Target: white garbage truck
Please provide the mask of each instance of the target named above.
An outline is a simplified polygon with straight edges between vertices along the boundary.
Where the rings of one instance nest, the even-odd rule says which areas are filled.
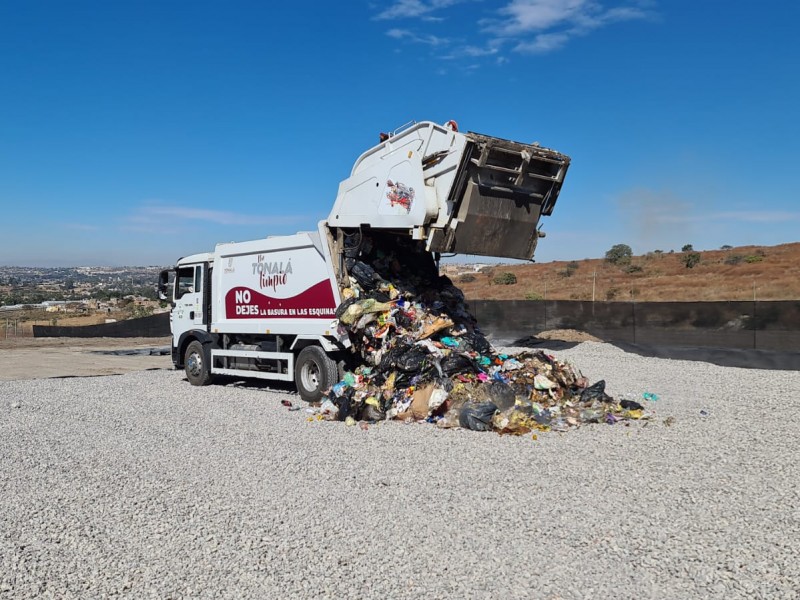
[[[361,239],[366,231],[402,237],[434,254],[466,254],[531,260],[541,233],[537,226],[541,215],[551,215],[571,159],[537,143],[525,144],[459,130],[452,120],[443,126],[429,121],[412,123],[380,136],[381,142],[358,157],[348,178],[341,182],[331,214],[312,231],[242,242],[218,244],[214,251],[180,258],[175,267],[161,272],[158,285],[161,298],[171,300],[172,361],[192,385],[207,385],[216,374],[294,382],[302,399],[312,402],[320,399],[328,388],[339,380],[351,344],[346,332],[337,328],[335,310],[342,300],[342,290],[349,286],[348,255],[359,250],[346,240]]]

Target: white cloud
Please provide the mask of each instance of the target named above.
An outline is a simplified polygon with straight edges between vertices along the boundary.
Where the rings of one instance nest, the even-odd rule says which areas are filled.
[[[514,0],[499,11],[500,19],[484,21],[484,29],[491,34],[517,41],[514,50],[521,53],[541,54],[554,51],[563,47],[573,38],[586,35],[592,31],[617,22],[642,19],[649,17],[651,13],[641,3],[609,7],[595,0]]]
[[[434,17],[429,14],[465,0],[432,0],[425,2],[418,0],[396,0],[393,4],[381,11],[375,18],[379,20],[410,18],[418,17],[428,21],[439,21],[444,20],[440,17]]]
[[[432,46],[439,46],[448,44],[449,40],[432,35],[419,35],[409,30],[395,28],[387,31],[386,35],[395,39],[402,40],[403,39],[418,43],[425,44]]]
[[[571,36],[565,33],[550,33],[546,34],[538,34],[532,41],[519,43],[513,50],[523,53],[538,54],[542,54],[554,51],[561,48],[567,44]]]
[[[452,48],[448,53],[438,53],[438,57],[445,59],[498,56],[504,47],[520,54],[543,54],[561,49],[576,37],[585,36],[598,29],[618,22],[647,19],[653,16],[654,0],[510,0],[499,8],[490,9],[484,4],[480,5],[489,16],[480,18],[477,13],[471,23],[466,13],[469,9],[465,6],[453,7],[471,0],[397,0],[376,15],[377,20],[398,19],[415,19],[421,22],[416,28],[390,29],[386,34],[398,40]],[[448,9],[451,13],[458,9],[462,26],[459,30],[463,38],[472,41],[469,45],[421,30],[445,19]]]
[[[501,20],[489,23],[488,29],[504,36],[512,36],[535,31],[543,31],[564,23],[576,20],[589,11],[594,10],[595,3],[588,0],[514,0],[498,11]]]
[[[125,229],[141,231],[163,232],[165,227],[169,228],[190,221],[202,221],[220,225],[239,225],[243,226],[260,225],[283,225],[308,221],[308,215],[297,215],[265,216],[176,205],[168,205],[151,202],[142,205],[127,217]]]

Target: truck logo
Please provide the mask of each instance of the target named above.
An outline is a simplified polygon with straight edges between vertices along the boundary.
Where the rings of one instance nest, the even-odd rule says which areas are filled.
[[[253,271],[253,275],[258,274],[259,285],[260,289],[269,288],[277,292],[277,288],[286,284],[288,280],[288,274],[293,272],[290,259],[285,265],[283,262],[271,261],[270,262],[264,261],[264,255],[259,254],[256,262],[252,263]]]
[[[388,190],[386,194],[391,206],[400,206],[405,209],[408,214],[410,212],[415,195],[414,189],[398,182],[394,184],[391,180],[387,180]]]

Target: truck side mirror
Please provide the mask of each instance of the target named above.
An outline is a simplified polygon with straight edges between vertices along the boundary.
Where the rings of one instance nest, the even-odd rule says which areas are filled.
[[[172,299],[167,296],[167,292],[169,287],[169,275],[172,270],[162,270],[159,274],[157,289],[159,299],[163,301],[170,300]]]

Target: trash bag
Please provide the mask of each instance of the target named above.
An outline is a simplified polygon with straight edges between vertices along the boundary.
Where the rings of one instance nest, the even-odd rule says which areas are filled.
[[[412,347],[396,359],[396,365],[398,369],[407,372],[421,372],[425,364],[425,361],[428,356],[427,352],[423,349],[418,347]]]
[[[459,423],[461,427],[472,430],[479,431],[490,431],[492,428],[492,419],[498,408],[493,402],[484,402],[482,403],[468,403],[463,406],[459,415]]]
[[[624,409],[629,410],[643,410],[644,406],[639,403],[635,401],[622,399],[620,402],[620,406]]]
[[[358,302],[359,298],[353,297],[345,300],[336,308],[335,313],[336,318],[339,319],[343,316],[349,307],[357,302]]]
[[[472,349],[480,354],[489,354],[491,351],[491,346],[487,339],[481,334],[477,332],[465,333],[462,337],[469,345]]]
[[[381,280],[381,278],[372,267],[361,261],[357,261],[350,270],[350,275],[354,277],[362,288],[366,291],[372,291],[376,286],[377,282]]]
[[[590,403],[596,401],[607,403],[611,402],[614,400],[604,392],[606,383],[605,380],[599,380],[598,382],[586,388],[581,392],[580,399],[581,403]]]
[[[497,406],[499,410],[504,411],[513,407],[515,403],[515,394],[513,389],[506,383],[499,381],[493,381],[487,385],[487,394],[491,401],[493,403]]]
[[[355,388],[348,388],[342,395],[330,399],[338,409],[337,419],[343,421],[354,412],[354,400]]]
[[[380,407],[378,401],[373,402],[366,402],[362,405],[359,416],[359,419],[365,421],[381,421],[386,419],[386,412]]]
[[[385,293],[378,290],[374,290],[365,295],[365,298],[373,299],[380,303],[388,303],[392,301],[389,295]]]
[[[468,357],[461,354],[452,354],[442,359],[441,364],[442,371],[449,376],[460,373],[473,372],[477,372],[478,370],[472,360]]]

